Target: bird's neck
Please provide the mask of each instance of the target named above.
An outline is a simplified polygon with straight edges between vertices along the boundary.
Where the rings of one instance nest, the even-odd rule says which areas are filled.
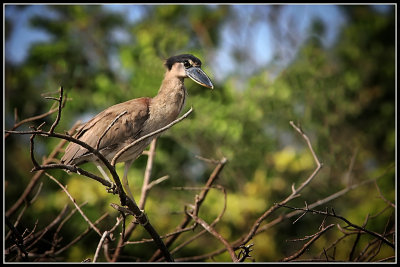
[[[171,77],[167,74],[166,74],[159,91],[157,95],[152,99],[150,107],[150,112],[153,117],[159,120],[165,122],[165,125],[171,122],[177,118],[181,111],[185,103],[186,91],[184,84],[183,78]]]

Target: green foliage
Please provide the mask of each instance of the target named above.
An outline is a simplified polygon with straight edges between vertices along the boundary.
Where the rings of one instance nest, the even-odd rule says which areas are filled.
[[[220,82],[214,81],[215,90],[207,90],[190,81],[185,81],[189,94],[185,107],[194,106],[194,112],[185,120],[173,127],[158,140],[152,178],[170,175],[169,179],[151,190],[146,207],[146,212],[160,233],[172,232],[182,219],[183,205],[193,202],[195,192],[171,189],[178,186],[202,186],[214,167],[196,159],[195,155],[217,159],[227,157],[229,161],[217,182],[227,189],[227,210],[215,229],[227,240],[233,241],[241,237],[264,211],[290,194],[292,184],[299,185],[316,167],[305,143],[291,127],[289,121],[299,123],[310,138],[316,153],[324,165],[323,170],[292,204],[300,206],[319,200],[347,186],[379,176],[377,184],[388,201],[394,201],[395,127],[395,35],[394,12],[380,13],[367,6],[344,6],[340,8],[348,18],[333,46],[325,47],[320,40],[326,32],[327,25],[318,19],[310,26],[310,36],[301,46],[292,62],[273,79],[271,67],[264,66],[246,78],[235,72]],[[134,22],[101,6],[66,5],[48,6],[54,14],[53,18],[33,17],[31,25],[50,34],[51,41],[33,44],[25,61],[19,65],[12,65],[6,58],[5,81],[5,129],[12,128],[14,108],[21,119],[47,112],[53,103],[42,98],[41,94],[56,91],[61,84],[67,90],[68,100],[56,131],[68,130],[77,119],[84,119],[116,103],[143,96],[153,96],[157,93],[164,70],[162,63],[165,58],[180,53],[192,53],[202,59],[205,71],[213,78],[213,63],[219,60],[214,53],[221,43],[221,31],[228,19],[234,20],[234,8],[227,6],[164,5],[139,7],[144,17]],[[253,255],[256,261],[277,261],[297,250],[296,245],[288,244],[285,240],[298,238],[315,233],[323,218],[316,216],[305,217],[294,225],[287,221],[258,235],[251,242],[255,243]],[[30,180],[32,164],[29,153],[29,138],[20,136],[9,136],[5,143],[5,210],[14,203]],[[119,200],[107,193],[101,185],[80,176],[54,171],[53,175],[66,185],[78,203],[88,202],[85,212],[93,221],[107,211],[112,218],[103,225],[113,225],[116,213],[108,204]],[[376,214],[386,207],[374,185],[363,187],[327,204],[349,220],[361,225],[367,214]],[[40,226],[50,223],[69,200],[53,181],[43,176],[43,187],[32,209],[27,209],[21,224],[31,229],[38,218]],[[99,239],[94,233],[88,236],[60,256],[64,261],[80,261],[87,257],[92,257]],[[223,247],[220,243],[206,235],[179,251],[175,257],[182,257],[205,254]],[[212,190],[200,210],[200,217],[210,223],[222,211],[224,196],[219,190]],[[142,155],[128,172],[134,195],[139,197],[146,160]],[[69,225],[64,226],[65,243],[88,227],[80,215],[74,215]],[[37,136],[35,153],[38,159],[49,154],[58,141]],[[331,230],[318,241],[307,256],[314,256],[339,237],[341,232]],[[154,245],[135,245],[126,249],[126,255],[134,257],[151,257]],[[374,219],[367,226],[377,232],[382,232],[392,209],[385,216]],[[117,41],[112,37],[116,30],[125,32],[128,37],[126,41]],[[346,257],[353,243],[347,242],[336,258]],[[139,226],[132,239],[149,238]],[[55,114],[33,124],[45,121],[47,129],[56,118]],[[215,260],[230,261],[229,254],[218,255]],[[7,20],[6,38],[14,27]],[[88,163],[85,168],[97,174],[97,169]],[[384,247],[382,254],[390,256],[390,250]],[[118,166],[117,171],[122,174],[123,168]],[[190,236],[183,234],[180,241]]]

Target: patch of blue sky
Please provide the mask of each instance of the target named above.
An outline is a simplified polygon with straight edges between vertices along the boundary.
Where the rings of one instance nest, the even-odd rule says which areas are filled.
[[[56,14],[49,9],[44,5],[5,5],[5,18],[11,21],[13,31],[12,32],[5,44],[5,56],[6,60],[16,64],[23,62],[27,55],[30,47],[32,43],[43,41],[49,41],[52,37],[44,31],[35,28],[30,25],[29,21],[32,16],[38,15],[51,18],[55,18]]]

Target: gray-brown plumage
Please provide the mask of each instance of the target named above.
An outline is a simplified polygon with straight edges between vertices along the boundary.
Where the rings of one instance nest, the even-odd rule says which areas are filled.
[[[166,70],[164,79],[157,95],[153,98],[145,97],[134,99],[112,106],[101,112],[81,127],[74,137],[86,143],[95,148],[98,146],[99,150],[110,162],[116,153],[137,139],[145,135],[155,131],[165,126],[175,120],[179,115],[185,103],[186,91],[184,84],[184,79],[188,77],[205,87],[214,88],[208,76],[201,69],[201,61],[189,53],[168,58],[165,62]],[[61,161],[64,164],[78,165],[87,162],[95,162],[104,175],[97,157],[79,145],[71,142],[67,147]],[[125,189],[132,198],[126,177],[128,169],[131,164],[143,151],[158,134],[140,142],[120,156],[117,162],[125,162],[125,168],[123,181]]]

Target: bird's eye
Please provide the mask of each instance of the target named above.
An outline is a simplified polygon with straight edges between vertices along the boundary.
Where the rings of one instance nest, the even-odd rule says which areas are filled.
[[[186,60],[182,63],[184,63],[184,67],[187,68],[191,67],[191,65],[189,61],[187,60]]]

